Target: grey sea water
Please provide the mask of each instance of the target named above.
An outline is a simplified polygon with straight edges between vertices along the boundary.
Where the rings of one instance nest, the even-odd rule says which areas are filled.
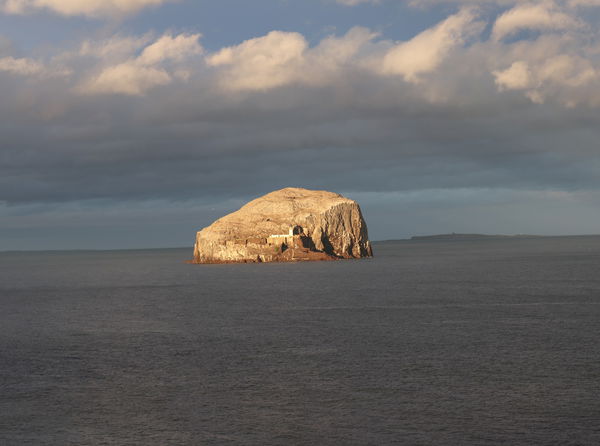
[[[391,445],[600,445],[600,237],[569,237],[535,239],[395,242],[375,243],[375,259],[321,263],[200,266],[184,264],[192,250],[0,253],[0,445]]]

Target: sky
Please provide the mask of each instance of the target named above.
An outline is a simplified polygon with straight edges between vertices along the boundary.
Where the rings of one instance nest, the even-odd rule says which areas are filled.
[[[335,191],[360,202],[373,241],[448,232],[552,235],[600,234],[600,0],[4,0],[0,0],[0,250],[149,248],[193,245],[196,231],[258,196],[288,186]]]

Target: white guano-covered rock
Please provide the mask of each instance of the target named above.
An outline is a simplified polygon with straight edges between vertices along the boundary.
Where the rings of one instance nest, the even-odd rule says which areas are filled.
[[[358,204],[354,201],[335,193],[324,191],[315,191],[299,188],[286,188],[268,194],[248,203],[239,210],[220,219],[198,233],[194,250],[194,263],[267,262],[314,260],[329,260],[368,257],[372,256],[372,249],[368,237],[367,227]]]

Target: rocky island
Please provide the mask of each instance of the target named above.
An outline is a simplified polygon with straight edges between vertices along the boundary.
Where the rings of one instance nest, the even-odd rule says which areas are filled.
[[[331,260],[369,257],[373,255],[366,224],[363,218],[359,205],[354,201],[332,192],[310,190],[299,188],[285,188],[268,194],[250,202],[237,211],[222,218],[198,232],[194,249],[194,263],[244,263]]]

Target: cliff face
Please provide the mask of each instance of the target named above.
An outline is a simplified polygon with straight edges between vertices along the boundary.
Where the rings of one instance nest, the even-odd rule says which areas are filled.
[[[324,191],[314,191],[297,188],[286,188],[266,195],[250,202],[237,211],[218,220],[208,227],[198,232],[194,252],[194,262],[201,263],[267,262],[313,260],[332,260],[344,258],[372,257],[372,249],[368,237],[367,227],[357,203],[338,194]]]

